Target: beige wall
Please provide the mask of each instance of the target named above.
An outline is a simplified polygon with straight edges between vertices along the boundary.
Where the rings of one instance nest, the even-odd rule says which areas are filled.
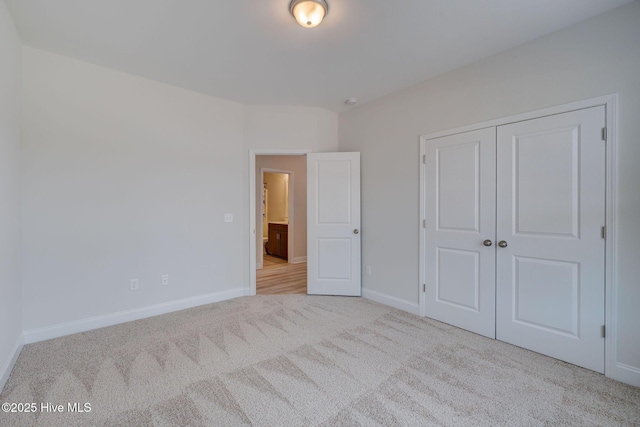
[[[612,93],[619,93],[619,191],[617,251],[618,261],[616,268],[619,290],[617,309],[619,331],[618,340],[619,362],[640,370],[640,335],[637,330],[640,320],[640,264],[638,258],[640,251],[640,167],[640,16],[640,2],[636,2],[519,47],[433,79],[339,115],[339,141],[341,151],[362,151],[362,232],[363,265],[372,265],[373,275],[363,277],[363,287],[414,304],[418,303],[419,287],[419,135],[425,134]]]
[[[289,184],[289,191],[293,191],[294,200],[293,211],[293,221],[290,220],[290,229],[293,222],[293,260],[299,260],[306,259],[307,249],[307,235],[306,222],[307,216],[306,193],[306,156],[257,155],[256,158],[256,189],[260,189],[260,172],[261,168],[268,168],[289,171],[293,172],[293,177]],[[256,257],[258,263],[261,261],[262,253],[261,241],[258,237],[256,244]],[[258,194],[256,198],[256,221],[260,222],[260,199]],[[256,223],[256,228],[260,225]]]
[[[288,174],[270,172],[264,172],[264,182],[268,191],[267,206],[267,221],[284,221],[288,220]]]

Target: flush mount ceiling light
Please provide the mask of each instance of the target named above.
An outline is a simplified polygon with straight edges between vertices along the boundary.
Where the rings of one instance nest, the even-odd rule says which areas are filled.
[[[308,28],[313,28],[320,24],[328,12],[328,3],[324,0],[292,0],[290,4],[290,12],[301,26]]]

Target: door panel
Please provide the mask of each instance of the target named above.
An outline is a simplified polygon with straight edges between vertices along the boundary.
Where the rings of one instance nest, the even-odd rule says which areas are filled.
[[[324,279],[351,280],[352,274],[351,256],[352,250],[352,239],[350,238],[318,238],[317,243],[318,247],[317,252],[318,256],[317,271],[317,279]]]
[[[308,269],[308,280],[307,289],[310,294],[361,296],[360,239],[360,160],[359,153],[313,153],[307,155]]]
[[[479,232],[480,202],[479,197],[480,163],[479,152],[481,141],[471,141],[462,143],[439,147],[435,150],[437,173],[436,177],[437,181],[436,195],[437,201],[437,229],[441,231],[466,231],[475,233]]]
[[[425,260],[426,280],[425,304],[427,316],[489,337],[495,337],[495,251],[493,246],[484,246],[483,241],[487,239],[493,242],[495,235],[495,127],[430,140],[426,141],[425,208],[426,215],[425,234]]]
[[[351,184],[352,160],[324,160],[315,162],[316,169],[317,199],[317,223],[320,225],[349,225],[352,219],[351,211],[352,199]]]
[[[512,145],[513,173],[514,208],[513,226],[515,235],[536,234],[540,236],[563,236],[577,238],[578,221],[579,167],[579,127],[574,125],[536,132],[530,132],[519,135],[513,135]]]
[[[559,332],[578,337],[578,310],[579,306],[578,295],[579,285],[578,276],[579,264],[574,262],[564,262],[524,257],[513,257],[514,279],[513,287],[514,297],[514,322],[555,333]]]
[[[605,223],[605,143],[600,139],[605,120],[604,107],[596,107],[497,127],[497,240],[506,241],[507,247],[496,249],[497,290],[496,335],[498,339],[600,372],[604,372],[604,339],[599,335],[604,322],[604,241],[601,236],[601,228]]]
[[[480,291],[480,286],[479,279],[480,275],[479,268],[479,254],[475,251],[466,251],[442,248],[437,248],[437,275],[436,286],[437,292],[436,297],[437,301],[455,306],[475,312],[479,312],[479,303],[478,298]]]

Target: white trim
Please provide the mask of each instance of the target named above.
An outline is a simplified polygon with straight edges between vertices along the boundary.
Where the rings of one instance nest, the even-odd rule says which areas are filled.
[[[406,300],[378,292],[363,288],[362,291],[362,297],[388,306],[408,312],[416,315],[420,315],[420,309],[419,305],[411,301]]]
[[[12,351],[9,358],[3,366],[0,372],[0,393],[3,390],[5,385],[9,378],[17,360],[22,349],[24,344],[24,337],[23,333],[20,333]]]
[[[305,155],[313,151],[307,149],[250,149],[250,154],[252,153],[255,155],[269,155],[296,156]]]
[[[296,257],[292,259],[291,263],[294,264],[298,264],[307,262],[307,256],[302,256],[304,257]]]
[[[257,251],[256,244],[257,235],[256,234],[256,215],[255,211],[256,195],[255,175],[256,161],[256,153],[252,150],[250,150],[249,157],[249,225],[248,223],[250,243],[249,241],[249,287],[248,291],[249,295],[256,295],[256,271],[257,267],[256,252]]]
[[[256,155],[305,155],[312,151],[305,149],[249,149],[249,156],[249,221],[248,226],[250,242],[249,243],[249,278],[250,282],[249,287],[246,291],[248,296],[256,295],[256,208],[255,204],[256,196],[256,188],[255,181]]]
[[[421,142],[431,139],[467,132],[484,128],[500,126],[514,123],[568,112],[597,106],[606,105],[609,113],[611,103],[617,103],[617,94],[611,94],[566,104],[555,106],[545,108],[500,118],[478,123],[426,134],[420,136]]]
[[[426,189],[424,184],[426,176],[426,165],[424,161],[426,154],[426,145],[421,136],[420,151],[420,179],[419,212],[419,281],[418,285],[419,305],[419,315],[424,317],[426,314],[426,294],[423,289],[426,282],[425,252],[426,246],[426,229],[424,225],[426,218],[426,205],[425,207],[426,198],[425,193]]]
[[[100,328],[168,313],[240,297],[247,295],[246,288],[236,288],[230,290],[158,304],[137,309],[127,310],[78,320],[24,331],[24,343],[28,344],[36,342]]]
[[[489,127],[493,127],[588,108],[604,105],[606,110],[607,139],[606,146],[606,220],[607,234],[605,254],[606,269],[605,284],[605,321],[607,332],[605,340],[605,375],[610,378],[640,387],[640,367],[634,367],[618,362],[617,347],[618,330],[617,319],[618,298],[617,259],[617,252],[616,248],[618,232],[617,220],[618,190],[618,159],[617,155],[618,139],[618,94],[611,94],[602,96],[506,117],[452,129],[430,133],[420,136],[420,233],[420,280],[419,287],[425,282],[424,249],[425,243],[422,226],[422,222],[425,218],[424,209],[425,200],[424,191],[424,165],[422,161],[427,140]],[[424,295],[421,291],[420,306],[420,313],[426,314]]]
[[[256,270],[259,270],[263,268],[263,262],[258,262],[260,263],[256,263]]]
[[[640,377],[640,368],[631,366],[623,363],[616,363],[616,368],[627,372],[629,376],[633,376]],[[635,386],[639,386],[637,383],[629,382],[630,384]]]
[[[611,94],[605,103],[606,113],[607,136],[606,149],[606,193],[605,210],[607,237],[605,243],[605,321],[606,327],[605,350],[605,375],[616,380],[640,387],[640,366],[632,366],[618,362],[618,308],[619,304],[618,291],[617,262],[618,218],[618,94]]]

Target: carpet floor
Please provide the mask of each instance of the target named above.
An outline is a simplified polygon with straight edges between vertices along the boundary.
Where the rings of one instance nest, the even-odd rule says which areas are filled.
[[[570,364],[360,298],[285,295],[245,297],[24,346],[10,378],[0,396],[0,402],[37,404],[35,413],[0,413],[0,426],[374,426],[530,426],[534,425],[621,426],[640,425],[640,390]]]

